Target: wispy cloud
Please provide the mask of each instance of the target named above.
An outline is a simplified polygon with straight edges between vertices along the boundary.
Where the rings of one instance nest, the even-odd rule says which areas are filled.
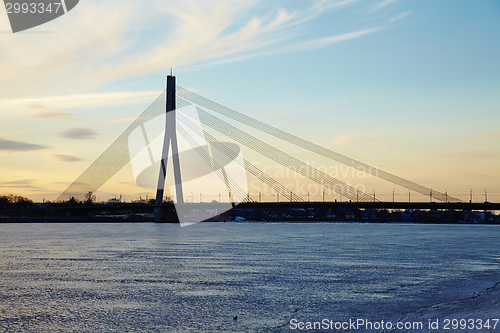
[[[73,89],[94,89],[98,85],[115,80],[164,71],[171,67],[180,67],[204,61],[214,61],[225,57],[240,58],[259,55],[266,52],[265,48],[271,46],[290,50],[291,39],[300,36],[300,30],[294,28],[314,19],[328,10],[338,10],[348,6],[358,0],[325,1],[319,0],[291,4],[287,2],[275,4],[253,0],[189,0],[169,1],[151,0],[146,7],[141,2],[122,0],[86,1],[79,4],[78,9],[71,12],[72,20],[55,20],[47,25],[55,34],[27,35],[15,40],[16,47],[12,49],[13,35],[0,35],[0,76],[10,85],[3,85],[0,90],[0,98],[37,94],[48,95],[57,91],[62,95],[71,95]],[[338,35],[300,45],[300,47],[316,47],[337,41]]]
[[[498,160],[498,149],[488,148],[477,148],[472,149],[467,148],[463,149],[444,149],[437,151],[433,153],[434,156],[457,159],[458,160],[471,160],[469,159],[478,160],[484,160],[488,159],[494,161]]]
[[[52,154],[51,157],[56,160],[62,162],[77,162],[83,160],[79,158],[72,155],[66,154]]]
[[[50,148],[50,147],[43,145],[29,143],[25,142],[8,140],[4,139],[0,139],[0,151],[9,152],[24,152],[45,149]]]
[[[308,49],[314,48],[321,47],[335,43],[352,39],[360,37],[367,34],[372,33],[381,29],[377,28],[372,28],[374,29],[369,29],[358,31],[348,33],[344,34],[327,37],[305,42],[294,44],[288,47],[287,46],[287,50]]]
[[[323,102],[331,104],[336,104],[338,103],[333,101],[327,100],[323,100]]]
[[[69,139],[83,140],[94,139],[97,135],[97,133],[93,130],[85,128],[73,128],[68,130],[61,133],[59,135],[63,137]]]
[[[500,131],[494,131],[492,132],[488,132],[474,135],[463,138],[463,140],[469,142],[472,140],[480,140],[496,138],[494,139],[500,139]]]
[[[36,181],[33,179],[21,179],[21,180],[2,182],[0,182],[0,187],[3,188],[25,188],[36,189],[41,188],[32,184]]]
[[[386,96],[363,96],[362,99],[365,100],[378,100],[385,99],[388,97]]]
[[[142,117],[144,118],[138,117],[131,117],[129,118],[121,118],[113,119],[105,121],[101,121],[99,122],[112,123],[117,123],[124,122],[131,123],[136,120],[141,119],[150,119],[150,117]]]
[[[343,99],[340,99],[336,101],[327,100],[323,100],[323,102],[331,104],[346,103],[349,101],[345,98],[341,98]]]
[[[30,117],[49,120],[67,120],[73,118],[73,114],[56,110],[61,110],[75,108],[83,108],[87,109],[92,108],[122,105],[131,105],[155,99],[162,91],[149,91],[129,92],[125,91],[123,92],[97,93],[75,94],[64,96],[55,96],[39,98],[6,99],[0,100],[0,104],[6,109],[14,111],[27,112]]]
[[[373,7],[369,12],[371,12],[379,10],[399,0],[385,0],[381,2]]]
[[[289,52],[305,50],[323,47],[339,42],[357,38],[381,29],[382,28],[373,28],[364,30],[338,35],[317,39],[305,42],[301,42],[285,46],[275,47],[266,52],[250,53],[217,60],[212,62],[204,63],[203,67],[219,65],[222,64],[256,57]],[[189,66],[193,68],[199,69],[199,66]]]
[[[353,140],[354,139],[358,137],[355,135],[353,135],[349,134],[351,135],[346,135],[338,137],[334,140],[333,144],[336,145],[340,145],[348,142]]]
[[[410,11],[405,11],[407,12],[403,12],[394,17],[391,18],[390,22],[393,22],[399,20],[408,16],[413,13]]]
[[[54,120],[66,120],[70,119],[74,117],[72,114],[64,112],[50,111],[40,111],[32,113],[32,117],[37,119]]]

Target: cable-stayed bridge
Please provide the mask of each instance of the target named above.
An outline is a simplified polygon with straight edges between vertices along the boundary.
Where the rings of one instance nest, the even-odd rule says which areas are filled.
[[[162,203],[165,178],[170,185],[172,194],[176,193],[176,201],[179,205],[189,201],[187,192],[182,189],[196,180],[212,174],[227,191],[232,207],[237,203],[254,201],[249,194],[246,179],[241,177],[242,173],[252,175],[274,191],[276,196],[284,202],[304,202],[305,200],[292,188],[287,187],[242,156],[240,145],[300,175],[324,189],[341,195],[351,202],[372,204],[379,202],[374,196],[363,192],[265,141],[258,135],[253,135],[240,127],[245,126],[254,132],[266,134],[296,147],[304,152],[316,154],[333,162],[337,162],[411,191],[441,202],[463,204],[460,199],[438,191],[323,147],[217,103],[186,89],[175,85],[175,77],[169,76],[167,80],[167,88],[59,197],[59,201],[73,197],[79,200],[84,200],[87,193],[96,191],[127,164],[131,162],[137,185],[151,188],[153,182],[158,191],[158,204]],[[170,180],[167,174],[168,160],[173,160],[174,175]]]

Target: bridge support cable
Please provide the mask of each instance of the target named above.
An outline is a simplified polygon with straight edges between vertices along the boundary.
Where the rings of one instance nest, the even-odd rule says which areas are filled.
[[[298,173],[307,178],[337,193],[341,194],[350,199],[356,201],[374,201],[373,197],[348,185],[305,163],[281,151],[245,132],[214,116],[202,109],[198,107],[198,113],[201,123],[253,150],[269,158],[293,171]]]
[[[222,181],[229,190],[231,194],[235,194],[240,202],[251,202],[253,201],[245,191],[228,175],[224,171],[223,166],[220,166],[210,155],[207,150],[200,146],[184,128],[182,125],[177,127],[178,130],[181,135],[197,153],[209,167],[212,167],[217,175]]]
[[[90,191],[95,192],[112,177],[119,171],[142,149],[140,141],[129,142],[129,136],[134,129],[141,126],[146,122],[156,117],[165,113],[165,91],[163,91],[155,100],[105,151],[55,200],[60,201],[67,200],[73,197],[78,200],[85,200],[85,195]],[[165,123],[158,121],[156,127],[155,137],[161,133],[165,128]]]
[[[403,178],[356,160],[323,147],[286,132],[270,125],[219,104],[181,87],[177,87],[177,96],[202,107],[266,133],[307,150],[354,168],[405,188],[440,201],[457,202],[463,202],[460,199],[453,197]]]
[[[302,198],[295,193],[284,186],[273,178],[244,158],[239,159],[237,153],[229,148],[222,142],[221,142],[209,133],[203,130],[204,137],[212,146],[226,155],[231,160],[235,161],[247,171],[264,183],[284,198],[294,202],[305,202]],[[187,117],[181,113],[179,113],[177,118],[183,126],[185,126],[194,129],[196,125]]]

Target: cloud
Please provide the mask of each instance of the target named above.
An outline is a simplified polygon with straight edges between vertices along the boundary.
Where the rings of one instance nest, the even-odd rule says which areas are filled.
[[[287,50],[298,49],[307,49],[321,47],[335,43],[352,39],[357,38],[362,36],[379,30],[379,28],[372,28],[374,29],[369,29],[342,34],[314,40],[300,43],[294,44],[288,47],[287,46]]]
[[[337,102],[329,100],[323,100],[323,102],[331,104],[337,104],[341,102],[342,103],[346,103],[349,101],[345,98],[343,98],[338,101]]]
[[[124,122],[131,123],[136,120],[141,118],[139,117],[131,117],[127,118],[121,118],[104,121],[101,122],[110,123],[117,123]],[[144,117],[144,119],[149,119],[148,117]]]
[[[215,61],[210,63],[205,63],[203,67],[207,67],[221,64],[231,62],[247,59],[255,57],[268,55],[289,52],[305,50],[315,48],[324,47],[331,44],[356,38],[376,31],[381,29],[379,28],[372,28],[374,29],[369,29],[338,35],[328,37],[305,42],[297,43],[286,46],[280,47],[276,47],[269,51],[258,53],[248,53],[244,55],[232,57],[220,60]],[[190,66],[190,68],[195,68],[199,70],[201,67],[194,66]]]
[[[358,137],[355,135],[345,135],[343,136],[337,137],[333,143],[335,145],[340,145],[350,141]]]
[[[462,139],[464,141],[469,142],[472,140],[477,140],[492,139],[496,139],[494,140],[500,139],[500,131],[495,131],[493,132],[489,132],[472,135]]]
[[[386,96],[363,96],[362,99],[365,100],[378,100],[385,99],[388,97]]]
[[[69,113],[53,111],[39,111],[32,114],[32,117],[37,119],[54,120],[67,120],[73,118],[73,115]]]
[[[130,105],[152,100],[159,95],[162,91],[150,91],[128,92],[91,93],[77,94],[72,94],[64,96],[55,96],[38,98],[5,99],[0,101],[4,106],[5,109],[22,112],[29,111],[30,117],[49,120],[68,120],[74,116],[70,113],[62,112],[57,110],[76,108],[92,108],[123,105]]]
[[[451,158],[461,160],[485,160],[489,159],[495,161],[498,159],[498,149],[486,148],[479,148],[469,149],[465,148],[463,149],[445,149],[433,152],[433,155],[439,157]]]
[[[52,158],[58,161],[63,162],[77,162],[83,160],[79,158],[72,155],[64,154],[51,154]]]
[[[34,179],[23,179],[21,180],[14,181],[0,182],[0,187],[5,188],[29,188],[36,189],[41,188],[33,185],[35,181]]]
[[[24,142],[1,139],[0,140],[0,151],[11,152],[22,152],[38,150],[50,148],[50,147],[44,145],[34,144]]]
[[[390,22],[393,22],[401,19],[408,16],[413,12],[410,11],[405,11],[407,12],[403,12],[394,17],[391,18]]]
[[[73,128],[68,130],[61,133],[60,135],[65,138],[72,139],[81,140],[94,139],[97,134],[94,130],[89,129],[85,128]]]
[[[374,6],[369,12],[372,12],[383,8],[399,0],[385,0],[380,3]]]
[[[71,19],[55,20],[47,24],[47,28],[57,33],[38,35],[23,35],[22,39],[13,35],[0,35],[0,75],[5,83],[0,88],[0,98],[20,98],[30,95],[51,95],[56,91],[63,96],[79,91],[94,89],[98,85],[120,79],[151,74],[197,63],[230,57],[242,58],[261,54],[248,54],[256,51],[265,52],[268,47],[288,50],[292,39],[300,36],[301,30],[294,28],[312,20],[328,10],[338,10],[358,1],[354,0],[332,1],[282,2],[278,4],[253,0],[183,0],[166,2],[158,0],[149,1],[146,6],[142,2],[122,0],[96,1],[79,2],[78,9],[71,12]],[[321,39],[300,47],[316,47],[328,44],[336,40]]]

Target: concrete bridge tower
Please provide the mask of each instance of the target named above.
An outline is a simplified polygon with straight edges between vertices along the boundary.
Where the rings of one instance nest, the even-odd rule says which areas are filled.
[[[167,164],[170,145],[172,146],[172,154],[176,195],[176,202],[182,204],[184,201],[180,167],[178,146],[176,126],[176,100],[175,77],[176,76],[168,75],[166,85],[166,119],[164,140],[162,150],[162,157],[160,165],[156,198],[155,221],[159,222],[163,219],[161,207],[163,201],[166,178]]]

